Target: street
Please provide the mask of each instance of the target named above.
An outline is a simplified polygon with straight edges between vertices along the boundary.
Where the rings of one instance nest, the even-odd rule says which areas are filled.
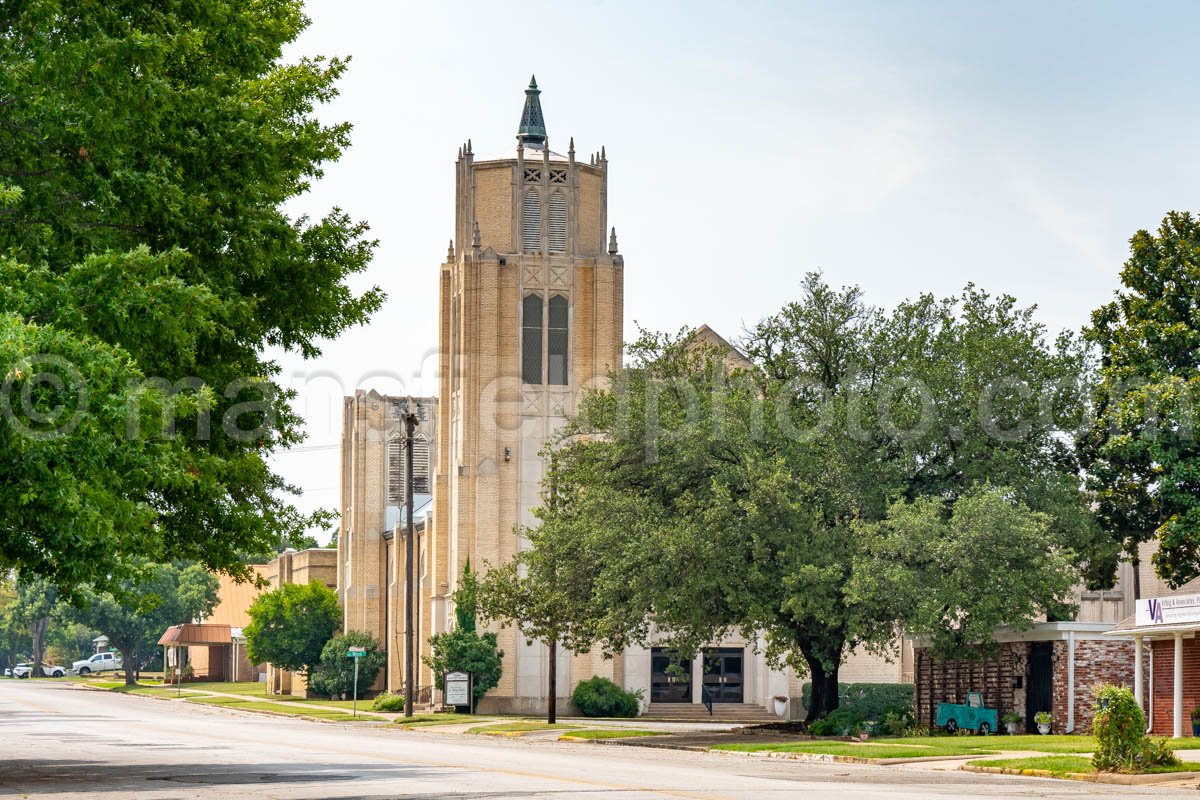
[[[855,799],[876,797],[913,798],[976,796],[1002,798],[1107,796],[1112,797],[1194,797],[1194,790],[1112,786],[953,772],[837,764],[816,764],[677,751],[403,731],[394,726],[329,724],[210,708],[189,704],[85,689],[65,683],[0,680],[0,796],[164,800],[168,798],[508,798],[687,798],[738,799],[788,797]]]

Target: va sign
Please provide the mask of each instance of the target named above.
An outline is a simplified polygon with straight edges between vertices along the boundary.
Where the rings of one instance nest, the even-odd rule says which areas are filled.
[[[444,704],[458,706],[470,706],[470,677],[469,673],[458,671],[446,673],[444,680],[445,694]]]
[[[1183,595],[1158,598],[1138,599],[1136,610],[1136,623],[1137,627],[1156,625],[1182,624],[1200,622],[1200,595]]]

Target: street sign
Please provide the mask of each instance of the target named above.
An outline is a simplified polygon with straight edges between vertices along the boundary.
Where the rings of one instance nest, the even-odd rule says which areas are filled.
[[[461,706],[471,706],[471,677],[469,673],[460,671],[446,673],[444,680],[445,694],[444,702],[448,705]]]
[[[347,657],[356,658],[364,657],[366,654],[366,647],[350,647],[347,653]]]
[[[358,659],[366,655],[366,647],[348,647],[347,656],[354,659],[354,667],[353,690],[354,694],[353,711],[353,717],[357,717],[358,674],[359,672],[359,666]]]

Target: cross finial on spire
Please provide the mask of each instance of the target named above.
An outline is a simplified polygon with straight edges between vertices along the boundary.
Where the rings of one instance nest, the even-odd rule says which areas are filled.
[[[517,138],[522,145],[531,145],[544,146],[547,134],[539,99],[540,91],[537,87],[535,76],[531,76],[529,87],[525,91],[526,96]]]

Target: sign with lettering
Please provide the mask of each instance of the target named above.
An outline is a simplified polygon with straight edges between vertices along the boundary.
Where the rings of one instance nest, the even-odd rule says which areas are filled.
[[[356,658],[360,658],[366,655],[366,647],[348,647],[347,657]]]
[[[460,671],[446,673],[444,680],[445,694],[444,704],[458,706],[471,706],[470,698],[471,688],[471,677],[469,673]]]
[[[1136,609],[1136,626],[1142,626],[1200,623],[1200,595],[1181,595],[1156,598],[1138,599]]]

